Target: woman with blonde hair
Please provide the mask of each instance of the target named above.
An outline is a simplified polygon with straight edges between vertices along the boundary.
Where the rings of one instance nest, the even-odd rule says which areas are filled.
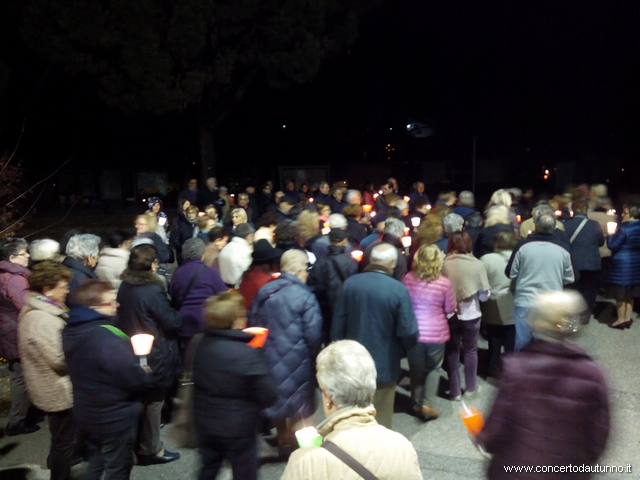
[[[232,231],[235,232],[237,226],[243,223],[248,223],[248,219],[246,211],[242,208],[236,208],[232,210],[231,217],[231,224],[230,226]]]
[[[409,291],[419,330],[418,343],[407,352],[408,356],[413,407],[417,415],[425,419],[435,418],[440,414],[432,406],[437,393],[439,375],[435,372],[443,363],[446,342],[450,337],[447,316],[454,313],[457,305],[451,281],[441,273],[443,264],[443,254],[435,244],[420,246],[414,257],[413,270],[405,275],[403,282]]]
[[[310,245],[317,236],[319,236],[319,217],[318,213],[310,210],[302,210],[296,219],[299,229],[299,243],[308,250],[311,250]]]
[[[494,205],[488,210],[486,219],[483,227],[480,231],[474,247],[474,254],[477,258],[481,258],[484,254],[492,253],[494,250],[495,237],[498,232],[505,231],[513,232],[513,228],[510,219],[510,211],[506,205]]]

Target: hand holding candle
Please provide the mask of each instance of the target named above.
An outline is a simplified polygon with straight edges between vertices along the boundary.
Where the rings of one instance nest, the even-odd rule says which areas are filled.
[[[315,446],[320,446],[323,440],[321,435],[317,432],[316,428],[312,427],[307,427],[302,429],[295,432],[296,439],[300,448],[303,448]]]
[[[263,347],[266,341],[269,331],[267,328],[257,327],[250,327],[242,330],[243,332],[253,334],[254,338],[248,342],[248,345],[254,348],[259,348]]]
[[[613,235],[616,231],[617,227],[617,222],[607,222],[607,231],[609,235]]]

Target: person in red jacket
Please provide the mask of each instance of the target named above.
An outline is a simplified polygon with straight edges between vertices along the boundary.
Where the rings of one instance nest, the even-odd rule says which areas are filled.
[[[274,278],[273,274],[279,271],[279,262],[283,252],[281,249],[272,247],[268,240],[262,239],[256,242],[253,247],[252,257],[253,261],[251,266],[243,275],[239,289],[240,294],[244,297],[245,308],[249,309],[257,293],[263,286]]]
[[[515,478],[514,474],[505,472],[505,466],[568,466],[593,465],[604,451],[609,434],[610,420],[608,393],[603,371],[581,348],[567,340],[567,335],[577,331],[585,314],[589,315],[588,307],[579,293],[568,290],[545,292],[537,297],[529,319],[534,333],[534,341],[528,344],[517,354],[505,358],[498,394],[491,412],[484,427],[477,437],[477,443],[493,456],[488,473],[488,479]],[[591,478],[588,473],[573,472],[572,478]],[[537,478],[540,473],[519,474],[516,478]],[[549,472],[544,478],[557,477]],[[567,476],[559,473],[557,478]]]

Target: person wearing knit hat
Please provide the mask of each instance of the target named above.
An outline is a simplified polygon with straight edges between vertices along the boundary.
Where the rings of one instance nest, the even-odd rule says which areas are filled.
[[[253,246],[252,258],[253,260],[251,267],[243,274],[239,289],[240,294],[244,297],[245,303],[245,307],[248,309],[257,293],[263,286],[277,276],[277,272],[279,272],[279,262],[283,252],[280,248],[275,248],[265,239],[260,239]]]

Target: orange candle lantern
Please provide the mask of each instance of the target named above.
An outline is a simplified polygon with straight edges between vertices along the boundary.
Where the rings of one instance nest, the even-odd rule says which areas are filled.
[[[410,234],[410,229],[409,227],[405,227],[404,230],[404,235],[407,236]]]
[[[482,429],[484,425],[484,420],[482,414],[473,406],[469,408],[463,403],[463,407],[459,411],[460,416],[465,426],[469,432],[474,437],[478,435]]]

